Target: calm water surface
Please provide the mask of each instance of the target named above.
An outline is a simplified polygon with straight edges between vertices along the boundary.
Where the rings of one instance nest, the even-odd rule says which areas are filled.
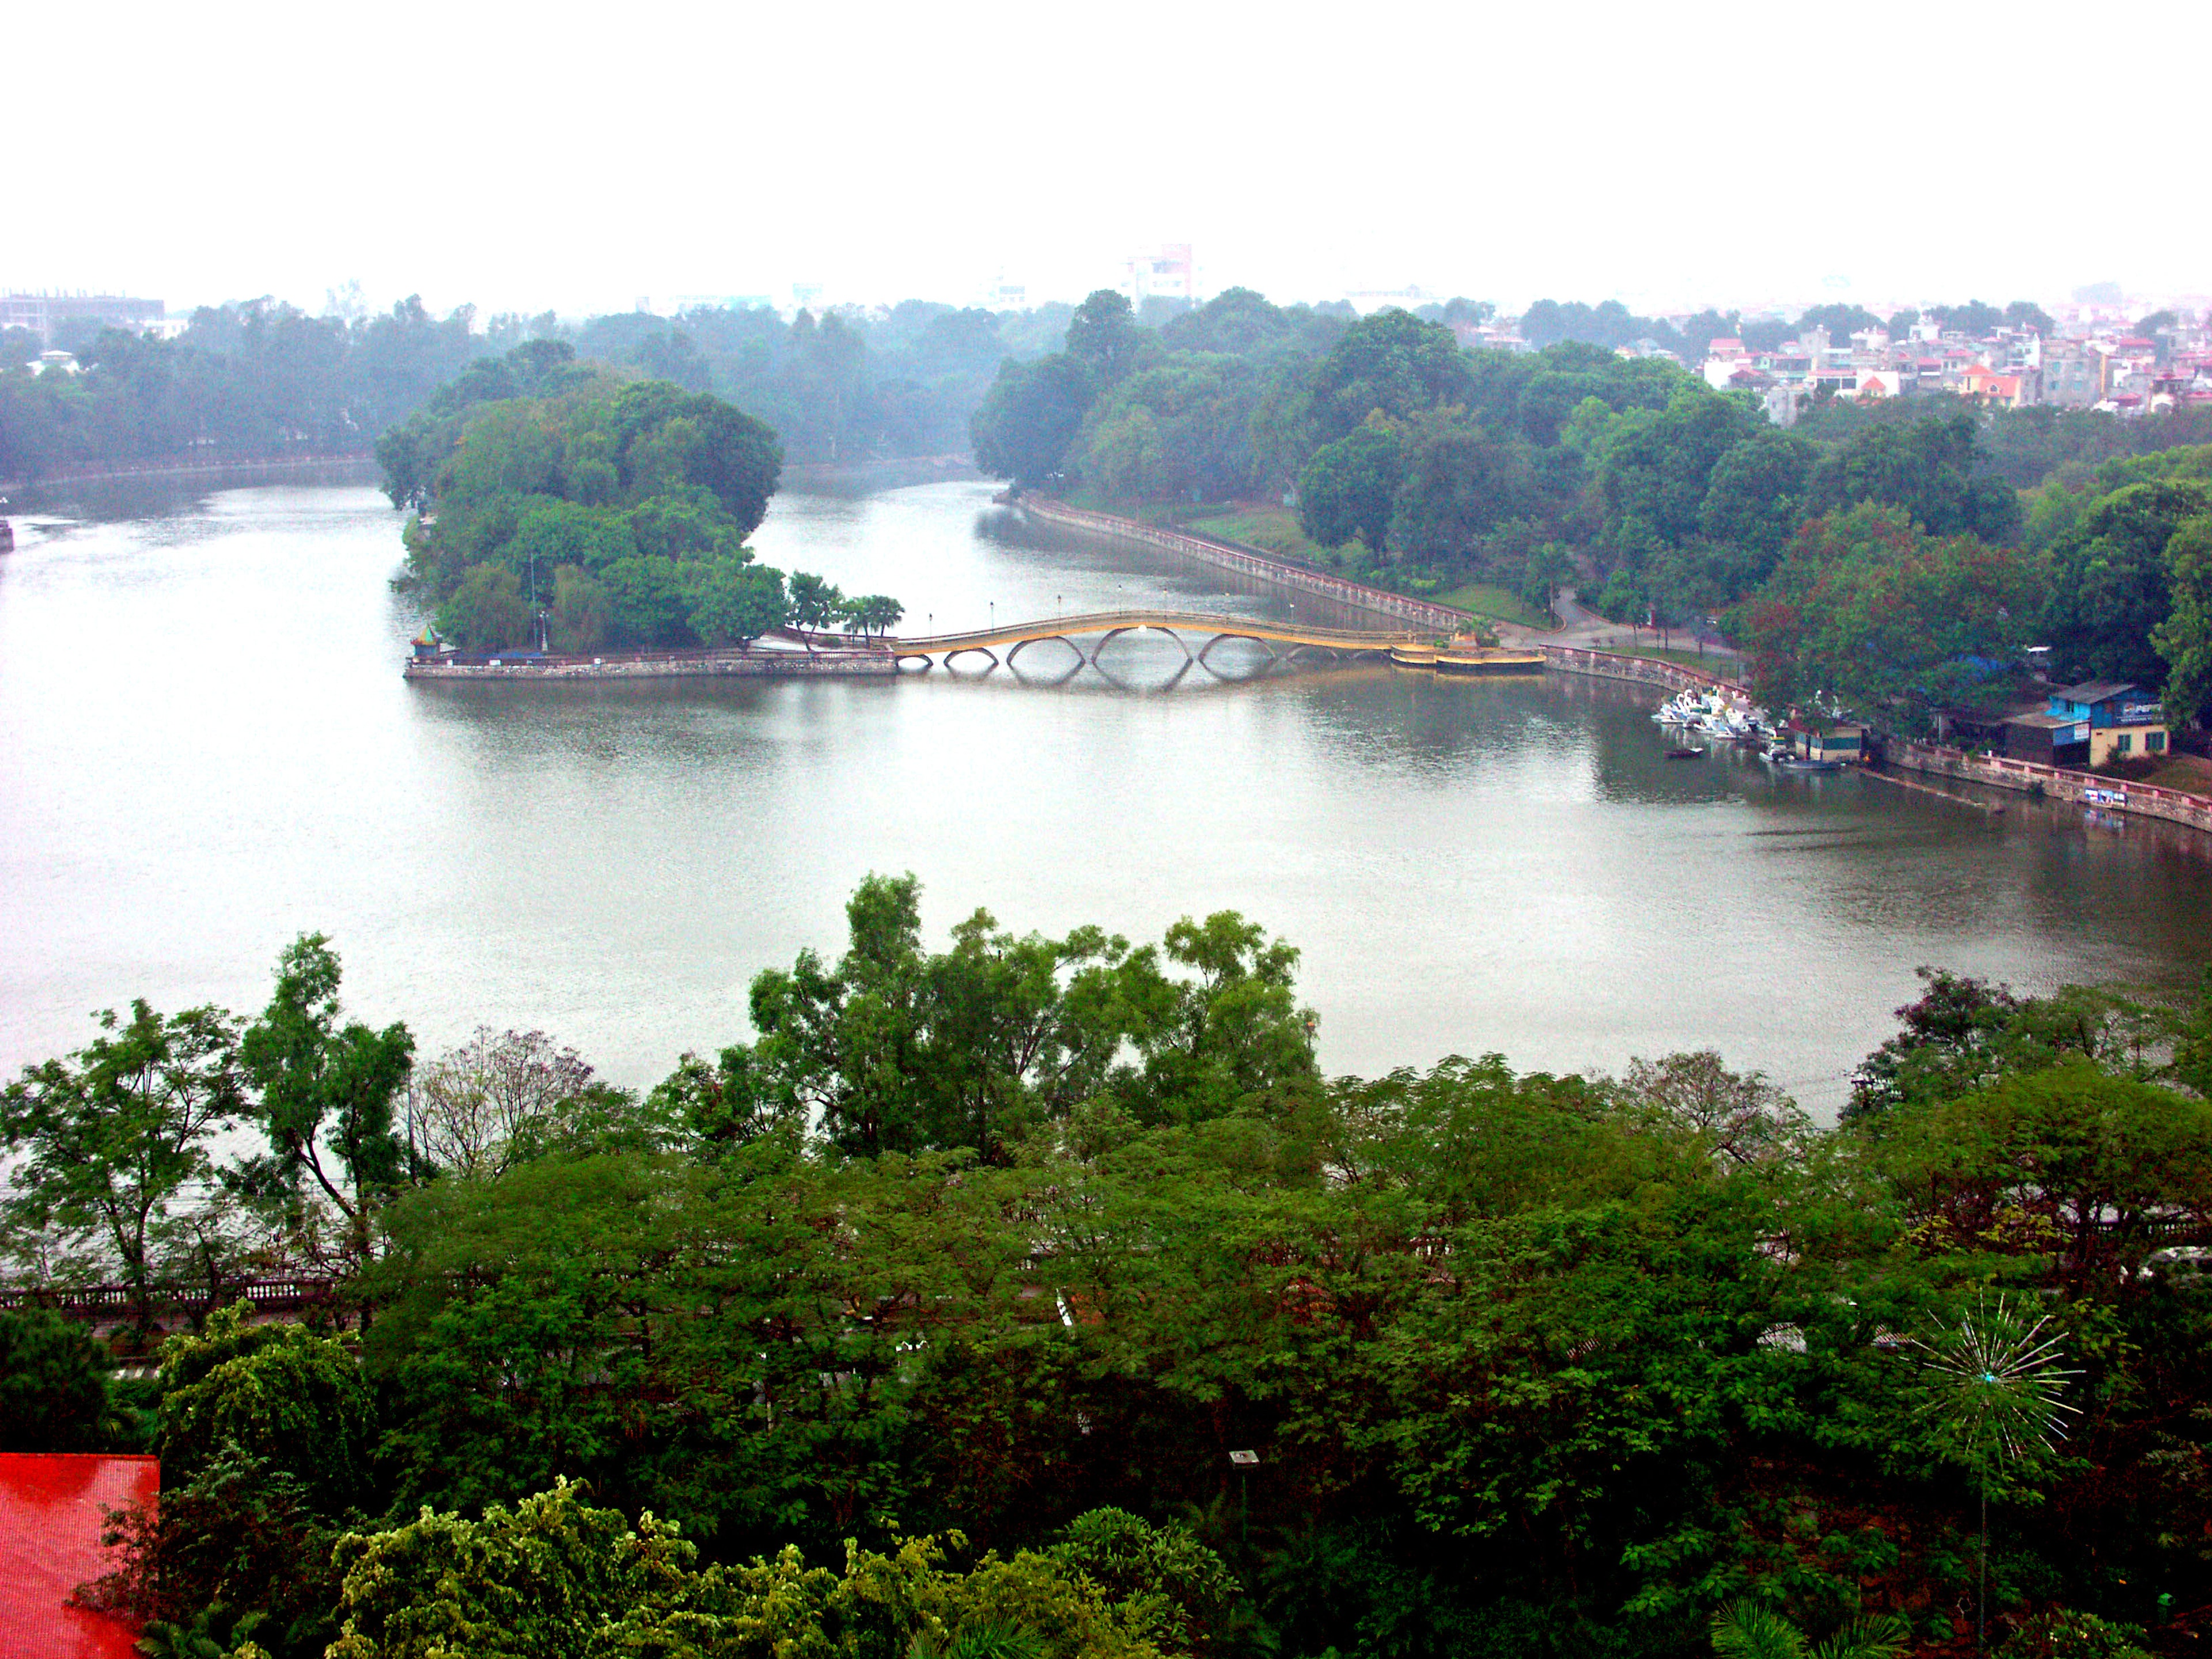
[[[388,592],[400,520],[372,489],[285,487],[54,504],[0,561],[0,1067],[81,1042],[90,1010],[131,998],[258,1007],[277,950],[302,929],[328,931],[345,957],[349,1003],[368,1019],[406,1018],[433,1051],[481,1023],[550,1030],[624,1083],[657,1079],[681,1052],[744,1036],[744,987],[758,968],[842,945],[843,897],[867,871],[918,872],[933,937],[980,904],[1018,930],[1097,921],[1145,939],[1182,915],[1237,908],[1297,944],[1328,1067],[1361,1073],[1495,1049],[1523,1067],[1619,1069],[1631,1055],[1712,1043],[1826,1113],[1927,963],[2047,988],[2070,980],[2179,984],[2212,957],[2212,858],[2185,832],[2011,801],[1999,817],[1855,776],[1776,779],[1729,755],[1668,764],[1646,694],[1594,681],[1461,683],[1376,667],[1271,671],[1255,650],[1227,645],[1206,673],[1158,636],[1125,636],[1107,653],[1118,684],[1086,673],[1055,686],[1066,655],[1036,646],[1012,675],[812,684],[407,685],[398,671],[416,617]],[[1153,554],[1026,528],[989,507],[986,486],[943,483],[867,496],[785,495],[755,539],[766,562],[902,598],[911,630],[1146,603],[1283,615],[1290,602]]]

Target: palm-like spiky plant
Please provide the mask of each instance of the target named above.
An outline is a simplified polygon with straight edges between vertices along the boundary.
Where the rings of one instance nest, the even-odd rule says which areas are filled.
[[[1718,1659],[1899,1659],[1909,1645],[1910,1631],[1903,1620],[1893,1614],[1869,1615],[1852,1620],[1820,1642],[1808,1644],[1803,1633],[1777,1611],[1749,1599],[1737,1599],[1715,1614],[1711,1624],[1711,1644]]]
[[[1928,1339],[1914,1338],[1929,1388],[1921,1414],[1936,1418],[1953,1457],[1976,1475],[1981,1500],[1980,1582],[1977,1607],[1977,1646],[1980,1648],[1985,1630],[1989,1489],[1992,1472],[2048,1450],[2063,1431],[2063,1419],[2080,1413],[2059,1398],[2066,1378],[2079,1373],[2063,1365],[2058,1336],[2045,1334],[2048,1316],[2028,1316],[2000,1295],[1993,1306],[1982,1300],[1953,1328],[1941,1327]]]

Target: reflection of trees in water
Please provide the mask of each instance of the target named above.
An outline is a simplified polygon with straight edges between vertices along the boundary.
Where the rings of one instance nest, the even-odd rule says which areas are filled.
[[[50,514],[85,522],[106,523],[206,514],[210,497],[227,491],[272,485],[292,489],[354,487],[375,484],[381,477],[373,459],[365,457],[356,461],[339,460],[307,465],[276,463],[189,471],[155,471],[139,475],[32,482],[10,491],[8,512],[15,515]]]

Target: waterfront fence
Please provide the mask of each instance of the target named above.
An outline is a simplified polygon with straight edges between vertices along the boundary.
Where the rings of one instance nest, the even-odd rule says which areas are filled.
[[[2039,793],[2046,798],[2186,824],[2201,830],[2212,831],[2212,797],[2100,776],[1995,755],[1978,755],[1961,750],[1916,740],[1888,744],[1884,753],[1887,763],[1905,769],[2020,792]]]
[[[1150,545],[1214,566],[1331,599],[1336,602],[1458,634],[1474,619],[1468,614],[1447,606],[1327,574],[1231,541],[1158,527],[1117,515],[1079,509],[1047,498],[1023,496],[1015,504],[1037,518]]]

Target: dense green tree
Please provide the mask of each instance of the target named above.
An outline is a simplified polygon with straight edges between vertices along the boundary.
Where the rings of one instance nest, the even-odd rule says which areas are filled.
[[[46,1310],[33,1309],[18,1313],[0,1313],[0,1450],[11,1454],[100,1450],[121,1437],[122,1424],[113,1401],[107,1352],[82,1326]]]
[[[2084,678],[2135,680],[2150,688],[2164,683],[2167,665],[2152,639],[2174,608],[2167,546],[2185,523],[2212,512],[2212,483],[2179,478],[2126,484],[2087,506],[2052,551],[2051,582],[2042,623],[2057,666],[2063,673]]]
[[[547,620],[550,645],[557,653],[587,655],[599,650],[608,638],[612,605],[606,586],[580,565],[564,564],[556,568],[552,603]]]
[[[2056,1064],[2070,1054],[2100,1058],[2106,1047],[2106,1011],[2095,998],[2074,991],[2047,999],[2018,997],[2007,987],[1923,966],[1918,972],[1925,988],[1922,997],[1895,1010],[1900,1029],[1862,1063],[1844,1113],[1847,1121],[1872,1119],[1901,1106],[1940,1101],[1982,1089],[2001,1076]]]
[[[520,578],[504,566],[482,562],[471,568],[457,589],[438,611],[439,633],[465,648],[476,651],[490,651],[535,643],[536,616],[524,595]]]
[[[1609,349],[1650,337],[1663,344],[1678,344],[1680,337],[1664,322],[1635,316],[1617,301],[1605,301],[1594,307],[1582,301],[1559,302],[1547,299],[1534,303],[1519,320],[1522,337],[1540,348],[1570,341]]]
[[[1072,459],[1077,471],[1110,496],[1121,500],[1159,499],[1207,500],[1233,498],[1248,488],[1256,470],[1250,433],[1258,388],[1255,379],[1234,359],[1186,351],[1156,367],[1136,371],[1109,388],[1087,415]]]
[[[338,1575],[331,1559],[341,1528],[316,1510],[304,1485],[292,1474],[228,1443],[186,1478],[172,1470],[156,1503],[129,1506],[108,1518],[114,1569],[77,1593],[82,1604],[146,1626],[140,1650],[160,1659],[228,1655],[231,1659],[319,1659],[337,1632]]]
[[[1108,389],[1136,368],[1149,343],[1146,333],[1137,325],[1128,298],[1114,289],[1096,289],[1078,307],[1067,324],[1066,356],[1082,367],[1092,386]]]
[[[2002,1073],[1980,1091],[1899,1109],[1884,1126],[1882,1155],[1887,1176],[1922,1226],[1970,1249],[1979,1240],[2001,1246],[2008,1235],[2051,1253],[2053,1276],[2076,1296],[2124,1294],[2139,1285],[2145,1257],[2176,1230],[2193,1234],[2212,1221],[2212,1103],[2107,1071],[2076,1051],[2031,1071]]]
[[[2153,629],[2152,642],[2168,665],[2164,688],[2165,711],[2168,720],[2177,726],[2202,726],[2212,708],[2212,513],[2183,520],[2168,538],[2165,551],[2169,602],[2167,617]]]
[[[1324,442],[1340,440],[1358,429],[1376,410],[1395,421],[1443,404],[1465,404],[1472,386],[1472,374],[1449,327],[1425,321],[1394,307],[1355,322],[1314,366],[1310,384],[1317,434]]]
[[[1507,520],[1522,517],[1533,505],[1533,488],[1524,446],[1513,435],[1499,434],[1472,422],[1463,410],[1439,406],[1419,414],[1408,422],[1401,441],[1401,471],[1394,494],[1388,534],[1390,544],[1414,558],[1431,561],[1465,558],[1479,540]]]
[[[781,573],[728,556],[715,559],[694,559],[683,566],[690,629],[708,646],[746,645],[787,623],[793,610]]]
[[[1358,537],[1376,555],[1386,552],[1389,528],[1405,469],[1404,445],[1398,428],[1378,418],[1358,426],[1345,436],[1316,451],[1297,476],[1299,517],[1306,535],[1324,546],[1337,547]]]
[[[2002,669],[2027,642],[2040,584],[2034,565],[2022,555],[1960,536],[1939,538],[1924,535],[1901,508],[1862,506],[1809,522],[1798,532],[1767,585],[1740,610],[1740,634],[1749,655],[1753,686],[1762,702],[1777,709],[1833,701],[1896,730],[1923,731],[1933,708],[1978,700],[2003,690]]]
[[[1094,395],[1095,383],[1083,362],[1064,354],[1027,363],[1007,358],[971,420],[970,434],[976,466],[990,476],[1008,478],[1020,485],[1041,484],[1060,471]]]
[[[1521,599],[1540,616],[1550,614],[1559,590],[1573,582],[1577,574],[1570,552],[1558,542],[1547,541],[1527,557],[1519,589]]]
[[[1663,409],[1634,410],[1610,434],[1597,466],[1609,523],[1617,527],[1643,526],[1665,543],[1676,544],[1699,532],[1703,507],[1711,491],[1714,472],[1726,455],[1761,432],[1762,420],[1748,400],[1719,395],[1686,383],[1675,391]]]
[[[1832,302],[1810,307],[1798,316],[1794,324],[1801,337],[1815,327],[1825,328],[1832,342],[1840,345],[1847,345],[1853,332],[1885,328],[1882,319],[1864,307],[1855,303]]]
[[[494,1659],[605,1659],[635,1651],[680,1652],[712,1659],[755,1659],[762,1654],[915,1655],[931,1659],[1157,1659],[1192,1648],[1177,1598],[1199,1602],[1231,1582],[1217,1556],[1194,1542],[1175,1551],[1152,1545],[1123,1595],[1054,1551],[985,1557],[963,1573],[945,1568],[944,1546],[933,1536],[898,1540],[890,1554],[848,1547],[842,1572],[806,1565],[797,1550],[697,1571],[697,1550],[677,1528],[647,1515],[633,1528],[620,1510],[588,1507],[580,1489],[565,1484],[475,1518],[428,1512],[389,1532],[348,1536],[338,1547],[344,1626],[331,1659],[438,1659],[460,1643]],[[1085,1565],[1105,1548],[1079,1544]]]
[[[811,634],[824,629],[836,619],[844,599],[842,590],[814,573],[794,572],[788,581],[788,601],[790,619],[795,626]]]
[[[1735,442],[1715,461],[1698,514],[1698,527],[1705,538],[1740,549],[1753,556],[1749,569],[1753,580],[1762,580],[1803,520],[1807,483],[1816,453],[1812,445],[1784,431],[1761,431]]]
[[[1808,478],[1808,512],[1817,515],[1866,501],[1902,507],[1929,533],[1941,537],[1963,532],[2000,544],[2014,538],[2022,516],[2015,491],[1981,470],[1976,418],[1968,412],[1868,427],[1820,459]]]
[[[1940,319],[1946,332],[1957,332],[1972,338],[1979,338],[1992,333],[2004,324],[2007,314],[1996,307],[1976,300],[1964,303],[1930,307],[1927,313]]]
[[[194,1474],[234,1450],[297,1480],[308,1500],[322,1513],[338,1514],[365,1494],[376,1437],[374,1407],[356,1360],[342,1342],[291,1322],[258,1322],[252,1304],[242,1302],[210,1314],[201,1331],[172,1336],[161,1351],[160,1451],[172,1479]]]
[[[619,561],[604,572],[601,578],[607,594],[609,631],[612,641],[627,646],[676,645],[692,643],[681,570],[675,562],[665,557],[642,556]]]
[[[324,934],[304,934],[281,953],[272,1000],[245,1033],[238,1051],[254,1093],[252,1113],[271,1150],[249,1170],[249,1180],[262,1188],[328,1201],[343,1218],[343,1251],[353,1261],[367,1257],[374,1244],[374,1214],[413,1173],[395,1126],[395,1103],[411,1066],[414,1042],[405,1025],[396,1023],[379,1031],[358,1021],[342,1022],[340,961]]]
[[[150,1294],[164,1257],[188,1246],[185,1218],[172,1212],[180,1196],[212,1176],[208,1140],[243,1111],[237,1024],[217,1008],[202,1007],[165,1018],[138,1000],[125,1020],[112,1009],[97,1017],[100,1031],[83,1050],[30,1066],[0,1095],[7,1151],[17,1159],[0,1211],[9,1232],[9,1252],[46,1276],[99,1279],[115,1273],[131,1289],[139,1327],[150,1322]]]

